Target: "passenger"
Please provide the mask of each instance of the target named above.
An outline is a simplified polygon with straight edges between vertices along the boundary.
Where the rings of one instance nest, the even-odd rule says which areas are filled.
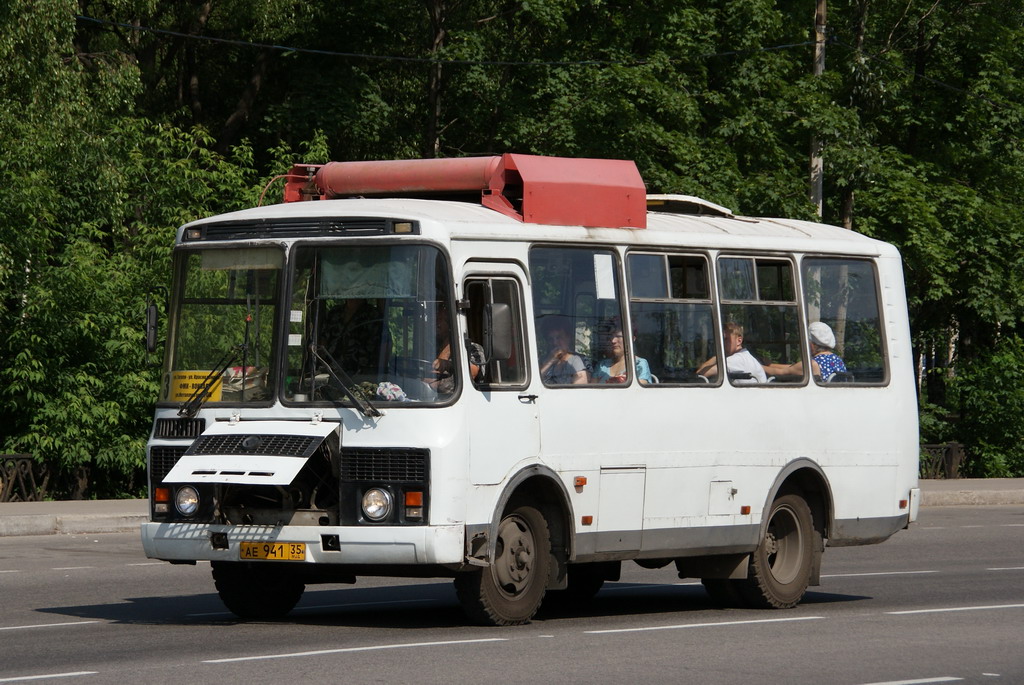
[[[825,382],[830,381],[836,373],[846,373],[847,369],[842,359],[833,352],[836,344],[834,333],[828,325],[820,321],[812,323],[808,326],[808,333],[811,351],[811,364],[813,376],[819,377]],[[791,364],[773,364],[763,365],[766,373],[776,375],[803,375],[803,365],[801,360]]]
[[[597,365],[592,380],[596,383],[625,383],[628,379],[625,356],[624,339],[621,327],[612,331],[609,343],[611,358],[601,360]],[[640,357],[635,357],[635,365],[637,377],[640,383],[645,385],[653,381],[647,360]]]
[[[743,378],[737,382],[743,384],[767,383],[767,376],[763,367],[743,345],[744,331],[742,326],[733,322],[728,322],[723,325],[723,333],[725,348],[727,371],[731,374],[749,375],[749,378]],[[715,378],[718,374],[718,366],[717,355],[709,359],[697,369],[696,373],[707,378]]]
[[[562,318],[556,318],[548,321],[545,326],[545,331],[550,349],[550,354],[547,360],[542,363],[540,370],[542,380],[545,384],[552,385],[585,384],[589,382],[589,376],[586,364],[581,356],[575,353],[572,335],[567,321]]]

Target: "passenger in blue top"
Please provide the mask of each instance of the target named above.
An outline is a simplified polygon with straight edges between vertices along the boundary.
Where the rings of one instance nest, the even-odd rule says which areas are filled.
[[[847,369],[842,359],[833,352],[836,344],[834,333],[828,325],[820,321],[812,323],[808,326],[808,336],[810,341],[812,373],[824,382],[830,382],[837,373],[846,373]],[[773,375],[803,375],[803,365],[801,360],[792,364],[772,364],[764,365],[765,373]]]
[[[627,383],[628,377],[625,356],[624,338],[621,328],[617,328],[612,331],[608,344],[610,349],[611,357],[598,362],[593,374],[592,383]],[[635,364],[637,378],[641,384],[648,384],[653,380],[647,359],[636,357]]]

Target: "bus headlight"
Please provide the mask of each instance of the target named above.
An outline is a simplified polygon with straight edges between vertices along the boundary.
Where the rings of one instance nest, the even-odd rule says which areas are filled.
[[[199,492],[193,487],[189,486],[185,486],[177,490],[175,501],[175,506],[178,512],[183,516],[189,517],[195,514],[199,507]]]
[[[364,493],[362,500],[362,510],[365,517],[372,521],[380,521],[386,518],[390,515],[392,508],[392,499],[389,492],[380,488],[372,488]]]

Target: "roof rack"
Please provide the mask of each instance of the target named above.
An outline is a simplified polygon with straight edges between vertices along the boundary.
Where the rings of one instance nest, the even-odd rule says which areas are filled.
[[[634,162],[625,160],[560,158],[506,153],[500,156],[460,158],[353,162],[333,162],[323,165],[296,164],[288,175],[285,190],[285,202],[360,197],[403,197],[469,200],[520,221],[549,225],[579,225],[587,227],[646,227],[646,204],[645,187]]]

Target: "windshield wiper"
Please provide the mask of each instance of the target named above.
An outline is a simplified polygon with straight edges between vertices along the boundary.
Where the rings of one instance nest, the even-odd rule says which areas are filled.
[[[179,406],[178,415],[185,418],[193,418],[208,398],[211,389],[222,376],[225,371],[237,358],[239,354],[244,352],[248,345],[243,344],[237,344],[228,349],[222,358],[208,374],[187,400]]]
[[[328,372],[341,388],[344,393],[356,406],[364,416],[373,417],[379,417],[384,414],[359,392],[353,390],[355,383],[327,351],[324,347],[314,344],[309,347],[314,359],[325,365]]]

